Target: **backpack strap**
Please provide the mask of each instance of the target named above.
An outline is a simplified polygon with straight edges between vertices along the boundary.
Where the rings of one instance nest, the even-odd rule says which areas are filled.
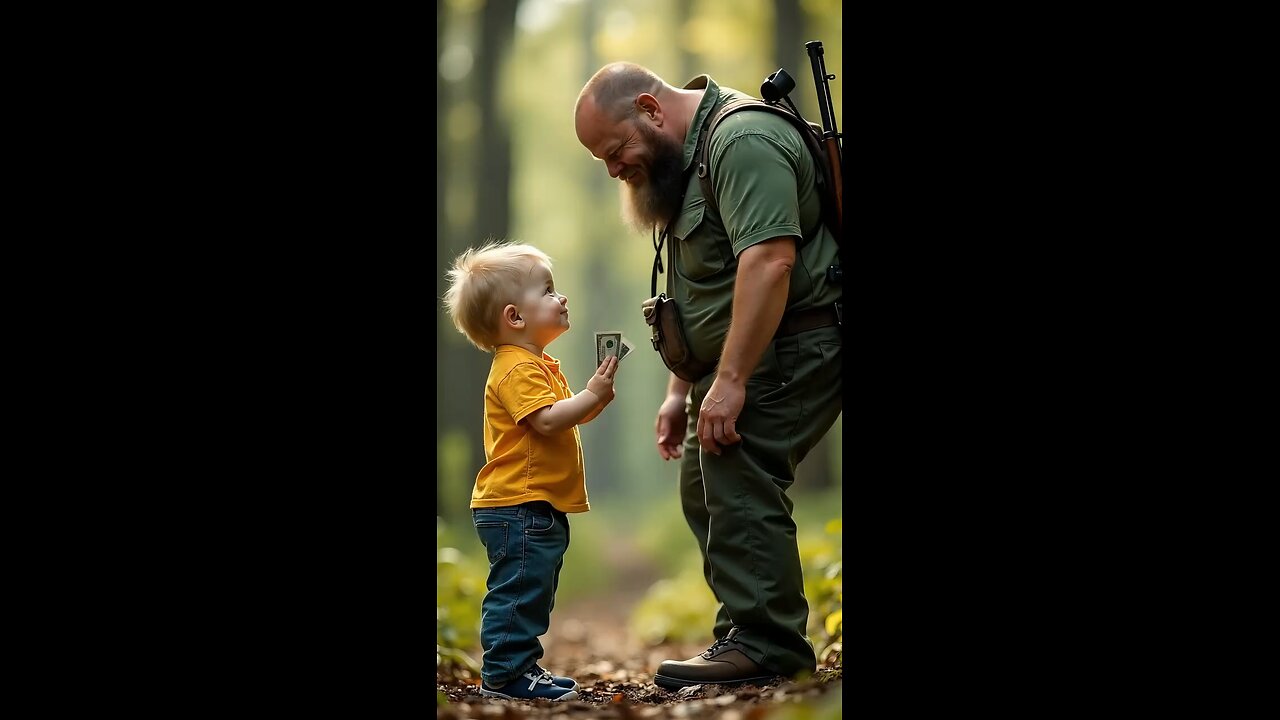
[[[711,136],[724,118],[739,110],[749,107],[772,108],[766,102],[752,98],[736,98],[725,102],[713,112],[708,114],[703,127],[695,153],[695,171],[700,181],[704,198],[712,210],[719,214],[718,204],[716,200],[710,170],[710,140]]]
[[[738,111],[751,109],[767,111],[785,118],[799,132],[815,163],[815,179],[822,208],[821,212],[825,223],[840,243],[840,234],[836,223],[834,208],[830,208],[824,173],[826,169],[821,164],[821,146],[816,144],[821,136],[821,128],[807,121],[781,106],[753,98],[735,98],[724,103],[714,112],[709,114],[703,128],[695,154],[695,166],[707,204],[719,215],[719,210],[710,171],[710,137],[726,117]],[[801,123],[812,131],[807,135],[800,128]]]

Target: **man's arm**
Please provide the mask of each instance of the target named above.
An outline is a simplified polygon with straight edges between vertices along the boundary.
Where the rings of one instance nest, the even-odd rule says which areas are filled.
[[[703,449],[714,454],[720,454],[720,446],[738,442],[742,438],[735,432],[736,420],[745,403],[745,385],[776,332],[785,310],[789,290],[791,273],[795,263],[795,240],[791,237],[778,237],[754,245],[740,252],[735,282],[731,324],[725,341],[715,379],[700,409],[698,425],[698,437]]]

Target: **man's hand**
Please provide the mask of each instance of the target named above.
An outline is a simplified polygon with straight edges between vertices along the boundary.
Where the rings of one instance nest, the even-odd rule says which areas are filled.
[[[664,461],[681,457],[683,450],[683,440],[687,430],[688,418],[684,396],[670,394],[659,409],[655,427],[658,451]]]
[[[721,378],[717,376],[702,403],[699,413],[697,432],[700,445],[706,451],[716,455],[721,455],[721,446],[734,444],[742,440],[736,431],[736,422],[745,402],[745,386]]]

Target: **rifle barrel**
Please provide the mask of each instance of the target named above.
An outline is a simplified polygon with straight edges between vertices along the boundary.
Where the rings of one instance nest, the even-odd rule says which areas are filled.
[[[819,107],[824,130],[828,139],[835,139],[838,147],[839,138],[825,66],[823,45],[821,41],[812,41],[805,44],[810,60],[818,95]]]

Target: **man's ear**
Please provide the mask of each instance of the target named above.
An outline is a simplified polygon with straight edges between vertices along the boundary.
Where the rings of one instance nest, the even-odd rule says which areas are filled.
[[[520,317],[517,307],[512,304],[508,304],[503,308],[502,315],[502,319],[508,326],[516,329],[520,329],[524,327],[524,320]]]
[[[661,106],[655,97],[648,93],[641,93],[636,99],[636,104],[642,114],[646,116],[651,120],[656,121],[655,124],[660,127],[663,119]]]

